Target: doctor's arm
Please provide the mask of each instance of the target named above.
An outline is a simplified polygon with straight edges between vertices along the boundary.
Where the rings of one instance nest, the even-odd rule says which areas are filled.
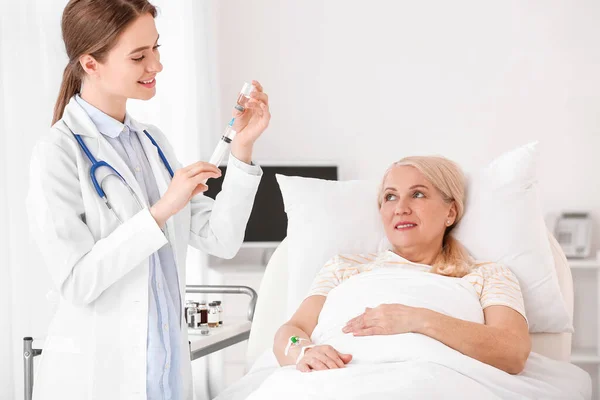
[[[200,161],[182,168],[171,145],[159,129],[152,127],[155,137],[168,158],[172,160],[175,171],[174,176],[168,188],[159,201],[152,206],[150,211],[162,228],[168,219],[183,209],[189,202],[190,221],[189,244],[198,249],[222,258],[232,258],[238,251],[243,241],[246,225],[251,212],[255,195],[262,176],[262,170],[258,166],[246,164],[235,157],[235,153],[230,157],[226,174],[221,191],[215,200],[202,194],[211,184],[210,178],[218,178],[222,172],[214,165]],[[251,156],[251,151],[244,153]]]
[[[262,85],[256,81],[251,81],[256,90],[250,94],[250,99],[243,111],[234,110],[235,123],[233,127],[238,133],[231,145],[231,153],[226,174],[221,191],[215,200],[205,196],[200,193],[206,190],[206,185],[200,185],[201,189],[190,199],[191,216],[189,244],[198,249],[222,258],[231,258],[236,255],[243,241],[246,227],[253,205],[254,200],[262,175],[262,170],[258,166],[251,164],[253,145],[269,125],[270,117],[267,94],[263,90]],[[168,154],[175,155],[168,141],[164,140],[163,148],[168,149]],[[198,162],[206,169],[216,168],[208,163]],[[167,221],[164,217],[159,217],[159,221]],[[181,163],[177,162],[177,168],[181,167]],[[210,179],[206,184],[211,185]],[[156,215],[163,214],[159,211]]]
[[[253,206],[254,200],[262,175],[262,170],[257,166],[245,164],[232,155],[229,160],[227,171],[221,191],[214,200],[201,194],[191,199],[191,211],[190,244],[194,247],[221,258],[232,258],[238,251],[243,241],[246,227]],[[212,184],[209,179],[206,185]]]
[[[106,237],[96,241],[84,220],[86,215],[74,149],[48,142],[41,142],[34,148],[30,169],[30,187],[27,199],[27,205],[31,230],[45,260],[54,284],[64,299],[76,305],[86,305],[91,303],[113,284],[119,280],[167,242],[166,238],[148,209],[142,210],[118,227]]]
[[[254,143],[268,127],[270,120],[269,100],[260,83],[254,80],[252,83],[256,89],[250,94],[250,99],[243,111],[234,110],[235,123],[233,127],[238,133],[231,145],[231,151],[226,176],[221,191],[215,201],[202,195],[194,197],[191,202],[191,211],[192,217],[190,233],[190,244],[199,249],[222,258],[232,258],[238,251],[243,241],[246,227],[262,175],[262,170],[251,162]],[[206,183],[210,186],[210,180]]]

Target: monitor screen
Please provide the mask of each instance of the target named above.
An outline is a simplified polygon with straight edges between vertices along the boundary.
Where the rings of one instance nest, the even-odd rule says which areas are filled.
[[[297,166],[289,165],[287,166],[261,166],[263,174],[256,196],[245,234],[244,242],[280,242],[285,238],[287,230],[287,217],[285,213],[282,196],[275,175],[279,174],[289,176],[295,176],[334,180],[338,180],[338,166]],[[219,179],[210,179],[207,183],[209,188],[204,194],[214,199],[221,190],[223,180],[227,172],[227,166],[220,167],[223,173]]]

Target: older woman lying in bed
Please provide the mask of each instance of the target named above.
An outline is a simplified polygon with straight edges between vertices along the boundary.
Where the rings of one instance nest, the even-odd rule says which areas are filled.
[[[464,247],[449,234],[464,214],[465,180],[460,168],[454,163],[442,157],[408,157],[392,165],[384,176],[379,197],[380,215],[392,249],[378,254],[338,255],[328,262],[317,275],[307,297],[289,321],[282,326],[276,333],[273,350],[281,366],[297,364],[297,369],[304,372],[341,368],[352,360],[353,355],[343,353],[329,344],[314,345],[310,339],[317,325],[327,297],[333,289],[345,285],[349,278],[384,270],[391,271],[402,269],[409,273],[433,274],[456,280],[477,297],[483,314],[481,318],[460,318],[422,306],[413,306],[406,304],[375,304],[336,329],[338,335],[360,337],[376,335],[419,334],[434,339],[463,354],[512,374],[517,374],[522,371],[531,349],[522,296],[517,279],[507,267],[493,263],[479,263],[472,260]]]

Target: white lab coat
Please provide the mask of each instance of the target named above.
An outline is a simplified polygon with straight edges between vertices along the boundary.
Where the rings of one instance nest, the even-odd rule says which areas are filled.
[[[172,245],[178,271],[181,299],[185,298],[187,244],[220,257],[231,258],[239,251],[260,179],[230,164],[222,190],[216,201],[202,195],[197,196],[180,212],[168,220],[163,233],[154,220],[147,205],[141,210],[125,186],[109,178],[105,191],[120,215],[128,218],[121,226],[98,196],[89,178],[90,163],[71,133],[80,134],[96,159],[108,162],[123,176],[141,200],[145,202],[139,186],[129,168],[95,126],[84,110],[72,98],[62,117],[35,146],[31,161],[30,188],[27,200],[31,229],[49,270],[54,285],[60,294],[60,302],[46,338],[34,385],[34,400],[146,399],[146,352],[148,309],[149,256],[168,242]],[[144,134],[139,136],[162,195],[172,179],[158,156],[156,148]],[[164,135],[157,128],[132,121],[139,133],[146,128],[160,146],[175,171],[181,167]],[[186,360],[188,338],[182,311],[181,347],[184,351],[182,371],[185,399],[192,399],[191,363]]]

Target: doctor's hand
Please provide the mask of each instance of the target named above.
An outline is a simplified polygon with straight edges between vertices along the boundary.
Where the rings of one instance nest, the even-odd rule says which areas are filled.
[[[205,182],[210,178],[217,178],[221,176],[221,172],[219,168],[209,163],[203,162],[197,162],[186,167],[176,170],[173,178],[167,190],[164,194],[150,209],[152,215],[161,229],[163,228],[167,220],[186,206],[194,196],[209,189]]]
[[[327,345],[319,345],[314,347],[307,349],[303,358],[297,363],[296,368],[302,372],[310,372],[313,370],[322,370],[344,368],[346,364],[350,362],[353,356],[349,354],[344,354],[337,351],[331,346]]]
[[[253,145],[268,126],[271,118],[268,95],[264,92],[261,84],[257,81],[253,79],[252,83],[256,89],[250,93],[250,98],[244,110],[240,111],[234,108],[233,113],[235,120],[233,128],[237,133],[232,143],[231,151],[234,156],[240,160],[247,163],[251,163]]]
[[[413,332],[418,332],[422,326],[426,317],[427,309],[417,308],[400,304],[382,304],[374,308],[366,308],[364,313],[348,321],[346,325],[342,330],[345,333],[351,333],[355,336],[388,335]]]

